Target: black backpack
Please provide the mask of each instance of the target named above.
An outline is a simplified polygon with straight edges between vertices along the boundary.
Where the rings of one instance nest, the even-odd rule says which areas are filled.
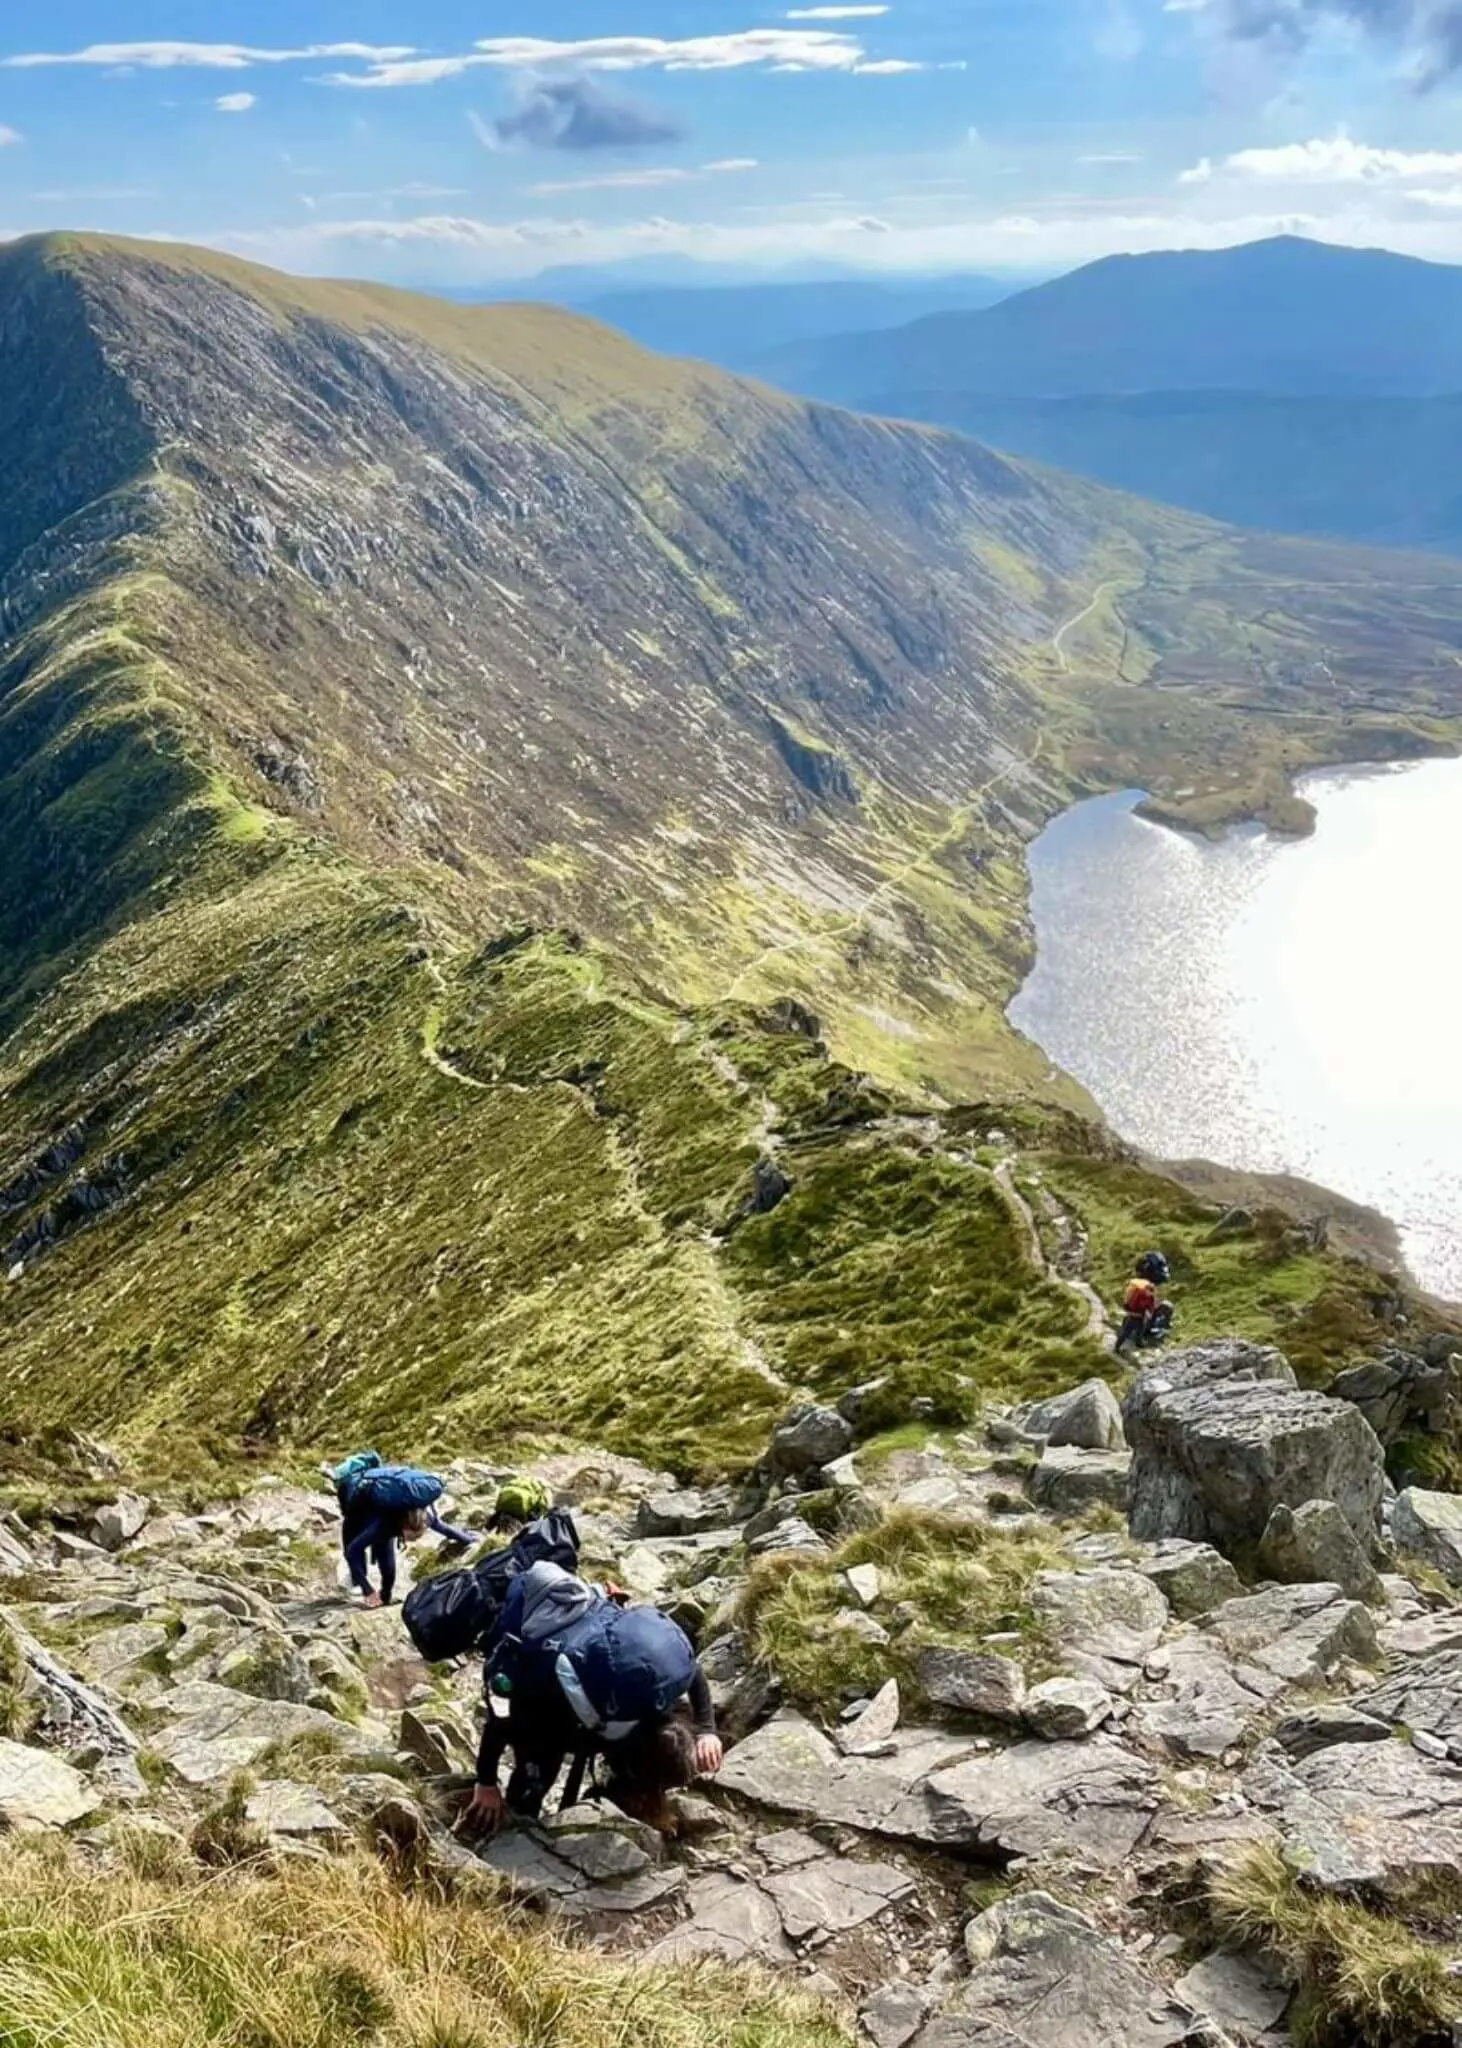
[[[559,1508],[522,1530],[511,1545],[491,1554],[471,1568],[427,1579],[413,1590],[403,1606],[403,1621],[417,1650],[427,1663],[444,1663],[473,1653],[496,1626],[514,1581],[538,1563],[550,1562],[571,1573],[578,1569],[579,1536],[570,1512]]]

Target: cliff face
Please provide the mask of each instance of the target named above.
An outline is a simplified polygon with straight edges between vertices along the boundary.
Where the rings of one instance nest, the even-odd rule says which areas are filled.
[[[489,1419],[655,1446],[684,1464],[738,1454],[797,1380],[835,1390],[887,1364],[950,1394],[960,1376],[1038,1384],[1084,1335],[1086,1316],[1043,1270],[1012,1292],[1026,1233],[964,1141],[934,1148],[894,1098],[909,1083],[1071,1105],[1077,1097],[1002,1021],[1026,948],[1021,842],[1074,789],[1152,764],[1269,776],[1327,749],[1436,743],[1447,732],[1462,577],[1440,565],[1399,565],[1365,610],[1364,665],[1338,654],[1374,562],[1250,543],[933,435],[806,406],[691,366],[658,362],[590,323],[541,309],[457,309],[362,287],[303,284],[195,252],[61,239],[0,254],[0,1223],[13,1280],[0,1298],[0,1385],[18,1413],[262,1434],[398,1427],[450,1435]],[[798,1190],[784,1211],[727,1232],[772,1154]],[[815,1003],[829,1046],[756,1004],[791,990]],[[1336,1281],[1320,1262],[1294,1284],[1303,1303]]]

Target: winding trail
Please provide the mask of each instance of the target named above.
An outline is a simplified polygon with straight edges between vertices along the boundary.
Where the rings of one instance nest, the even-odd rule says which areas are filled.
[[[1024,1240],[1028,1262],[1053,1285],[1072,1295],[1081,1305],[1086,1318],[1085,1334],[1103,1342],[1110,1342],[1111,1336],[1106,1311],[1099,1295],[1089,1282],[1066,1275],[1048,1258],[1034,1212],[1015,1180],[1013,1161],[1007,1159],[991,1171],[991,1179],[1003,1198]]]
[[[1065,653],[1065,639],[1095,614],[1109,594],[1122,586],[1123,579],[1115,578],[1102,583],[1086,606],[1057,629],[1050,642],[1062,673],[1068,675],[1071,671],[1071,665]]]

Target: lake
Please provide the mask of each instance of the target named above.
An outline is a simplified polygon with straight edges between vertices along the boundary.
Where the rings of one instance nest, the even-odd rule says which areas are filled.
[[[1392,768],[1332,770],[1306,777],[1299,786],[1319,812],[1315,836],[1291,842],[1245,827],[1215,846],[1145,822],[1133,813],[1140,791],[1083,802],[1056,820],[1030,849],[1038,964],[1011,1009],[1012,1021],[1090,1091],[1123,1137],[1163,1157],[1200,1156],[1241,1170],[1298,1174],[1383,1211],[1399,1226],[1410,1269],[1426,1288],[1462,1300],[1462,760]]]

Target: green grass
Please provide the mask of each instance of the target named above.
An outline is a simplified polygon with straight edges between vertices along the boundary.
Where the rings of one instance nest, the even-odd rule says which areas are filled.
[[[1217,1871],[1209,1885],[1209,1906],[1215,1931],[1236,1943],[1264,1948],[1300,1985],[1288,2024],[1297,2048],[1416,2048],[1416,2044],[1450,2039],[1452,2026],[1462,2019],[1462,1993],[1448,1966],[1455,1958],[1440,1933],[1455,1933],[1456,1885],[1444,1899],[1415,1898],[1409,1918],[1404,1907],[1388,1913],[1359,1900],[1310,1889],[1275,1848],[1257,1847]]]
[[[930,1644],[980,1650],[989,1634],[1014,1632],[1022,1638],[1018,1655],[1032,1673],[1041,1669],[1051,1653],[1028,1598],[1038,1572],[1070,1568],[1070,1559],[1057,1534],[1049,1529],[1006,1530],[921,1511],[901,1510],[871,1530],[855,1534],[824,1558],[772,1557],[754,1565],[739,1613],[754,1655],[775,1673],[792,1699],[823,1715],[834,1715],[847,1698],[872,1691],[895,1676],[911,1701],[918,1701],[917,1653]],[[871,1616],[886,1626],[902,1607],[913,1612],[886,1647],[870,1643],[838,1621],[839,1611],[860,1606],[839,1575],[857,1564],[876,1564],[883,1582]]]
[[[473,1899],[397,1890],[377,1866],[346,1861],[278,1874],[249,1866],[188,1873],[150,1845],[130,1859],[142,1874],[103,1873],[62,1851],[17,1851],[0,1870],[0,2037],[12,2048],[242,2048],[589,2048],[848,2048],[849,2038],[822,2006],[757,1974],[720,1965],[657,1969],[636,1967],[570,1944],[546,1927]]]

